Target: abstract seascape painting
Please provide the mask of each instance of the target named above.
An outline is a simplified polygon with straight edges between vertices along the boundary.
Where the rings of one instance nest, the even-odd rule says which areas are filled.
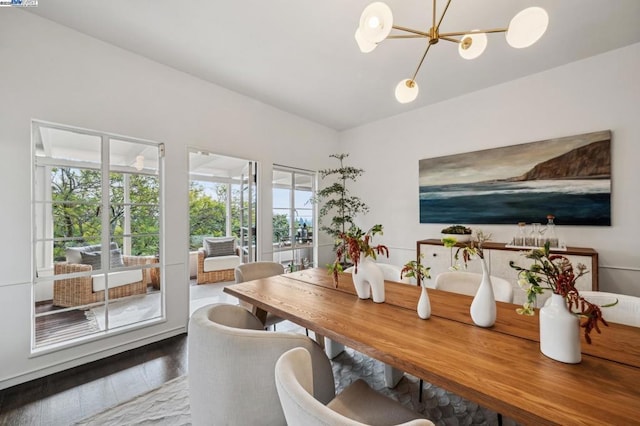
[[[548,214],[554,215],[556,225],[611,226],[611,133],[609,130],[473,152],[419,160],[419,183],[420,223],[492,224],[545,223]]]

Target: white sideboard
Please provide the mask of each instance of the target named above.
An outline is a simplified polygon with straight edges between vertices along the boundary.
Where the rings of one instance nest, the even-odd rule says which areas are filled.
[[[509,247],[505,243],[488,242],[483,245],[485,259],[491,275],[506,279],[511,282],[514,289],[514,304],[522,304],[526,299],[526,293],[517,286],[517,271],[509,266],[510,261],[514,261],[518,266],[527,267],[533,262],[524,256],[525,250]],[[446,248],[439,239],[418,240],[415,247],[418,257],[423,254],[422,263],[426,266],[431,268],[430,272],[431,278],[427,283],[427,287],[434,287],[436,277],[439,273],[449,271],[454,263],[454,256],[456,248]],[[577,280],[576,287],[580,290],[598,290],[598,253],[590,248],[568,247],[566,251],[551,251],[566,256],[575,267],[579,263],[586,265],[588,272]],[[482,273],[482,268],[480,262],[472,259],[468,264],[466,271]],[[538,298],[537,303],[538,307],[542,306],[546,298],[550,297],[550,291]]]

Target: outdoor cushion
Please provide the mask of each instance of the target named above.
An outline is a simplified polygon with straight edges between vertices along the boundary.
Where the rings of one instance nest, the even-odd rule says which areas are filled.
[[[230,256],[236,254],[235,248],[236,241],[235,237],[209,237],[203,239],[203,246],[206,252],[206,257]]]
[[[228,255],[226,256],[208,257],[204,259],[204,264],[203,268],[204,272],[220,271],[221,270],[233,269],[240,264],[240,256],[234,255]]]
[[[138,269],[136,270],[128,270],[109,273],[109,287],[112,288],[130,284],[143,280],[143,275],[142,270]],[[92,276],[92,287],[94,292],[105,290],[105,274],[97,274]]]
[[[86,264],[92,266],[92,270],[97,270],[101,269],[101,251],[91,251],[89,252],[80,252],[81,258],[81,262],[79,263]],[[112,268],[125,266],[123,260],[121,251],[119,249],[115,249],[110,251],[110,262]]]
[[[67,262],[70,263],[80,264],[82,261],[81,252],[93,252],[98,251],[102,249],[101,245],[87,245],[89,246],[70,247],[66,248],[65,253]],[[118,249],[117,243],[113,242],[110,245],[110,250]]]

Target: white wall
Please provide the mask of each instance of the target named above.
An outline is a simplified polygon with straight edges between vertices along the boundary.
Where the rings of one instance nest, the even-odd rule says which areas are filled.
[[[366,168],[367,173],[354,188],[370,205],[372,211],[362,220],[365,227],[379,222],[384,225],[385,235],[374,241],[389,244],[391,253],[391,262],[401,264],[415,257],[415,241],[427,238],[437,238],[444,225],[419,223],[418,187],[418,161],[422,159],[609,129],[612,133],[612,227],[558,227],[558,232],[571,246],[592,247],[600,254],[600,289],[640,296],[640,192],[638,188],[638,162],[640,158],[640,85],[637,80],[640,67],[640,43],[624,48],[434,105],[342,132],[340,138],[359,166]],[[508,241],[517,228],[510,226],[471,225],[492,233],[494,241]],[[423,75],[422,90],[429,90],[428,75]]]
[[[28,13],[14,9],[5,9],[0,15],[0,60],[2,64],[0,83],[0,230],[0,363],[0,389],[29,379],[184,331],[188,316],[188,205],[187,146],[198,147],[217,153],[258,161],[260,165],[259,181],[267,183],[259,194],[263,208],[258,223],[262,239],[262,256],[268,259],[271,248],[271,170],[274,163],[315,170],[328,166],[328,154],[335,152],[337,139],[335,131],[284,112],[109,45]],[[166,198],[165,279],[167,295],[167,321],[162,324],[44,355],[30,357],[31,303],[31,181],[30,122],[32,118],[163,142],[166,146]]]

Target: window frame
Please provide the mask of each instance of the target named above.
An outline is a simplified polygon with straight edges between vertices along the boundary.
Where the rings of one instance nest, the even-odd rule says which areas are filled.
[[[54,287],[54,277],[71,278],[89,276],[92,272],[80,272],[54,276],[53,270],[55,261],[53,245],[56,241],[72,241],[80,237],[57,237],[54,233],[54,216],[53,209],[56,204],[50,192],[47,197],[46,181],[38,183],[38,179],[51,179],[51,168],[64,168],[80,170],[96,170],[100,172],[100,203],[86,203],[86,205],[99,205],[101,210],[100,219],[100,239],[102,265],[107,265],[97,271],[104,276],[106,288],[111,271],[141,270],[143,274],[155,274],[160,283],[164,283],[164,198],[164,144],[158,142],[33,119],[31,123],[31,272],[31,288],[30,307],[31,311],[30,344],[30,356],[36,356],[120,334],[166,321],[165,298],[165,285],[160,285],[157,291],[160,295],[160,315],[150,319],[114,328],[108,327],[109,292],[105,291],[104,301],[87,305],[79,305],[43,313],[36,313],[38,285]],[[130,245],[125,242],[139,236],[126,229],[132,208],[145,206],[157,209],[157,233],[147,235],[158,238],[156,258],[157,263],[112,268],[107,248],[112,240],[121,240],[122,255],[130,255]],[[40,344],[36,341],[36,324],[38,318],[100,305],[104,303],[106,329],[87,334],[81,334],[50,343]],[[37,145],[41,140],[39,132],[44,128],[100,138],[100,163],[39,155]],[[122,166],[112,166],[112,141],[128,143],[152,148],[157,149],[157,160],[152,171]],[[157,177],[157,204],[132,202],[126,194],[130,180],[135,174]],[[124,209],[123,232],[112,234],[109,224],[111,208],[114,204]],[[112,174],[122,174],[123,201],[116,201],[111,190]],[[82,205],[83,201],[74,201],[72,205]],[[52,245],[48,250],[46,244]]]
[[[288,210],[289,224],[289,234],[290,246],[284,247],[277,247],[273,241],[274,237],[274,229],[271,237],[274,259],[282,263],[281,253],[291,251],[291,264],[282,266],[289,267],[288,272],[292,272],[302,265],[303,267],[302,252],[311,248],[311,258],[307,267],[313,267],[317,266],[318,258],[318,231],[317,205],[312,201],[317,189],[317,172],[315,171],[274,164],[273,166],[271,187],[272,193],[278,187],[274,182],[274,176],[275,172],[291,173],[291,178],[288,186],[283,186],[282,189],[289,189],[289,196],[288,207],[275,206],[275,202],[272,202],[272,222],[275,211]],[[311,212],[311,217],[312,229],[311,246],[303,243],[296,240],[296,227],[299,222],[295,220],[297,211],[301,209],[296,206],[296,192],[301,191],[297,185],[297,177],[302,175],[309,178],[311,184],[309,202],[309,207],[304,208],[305,212]]]

